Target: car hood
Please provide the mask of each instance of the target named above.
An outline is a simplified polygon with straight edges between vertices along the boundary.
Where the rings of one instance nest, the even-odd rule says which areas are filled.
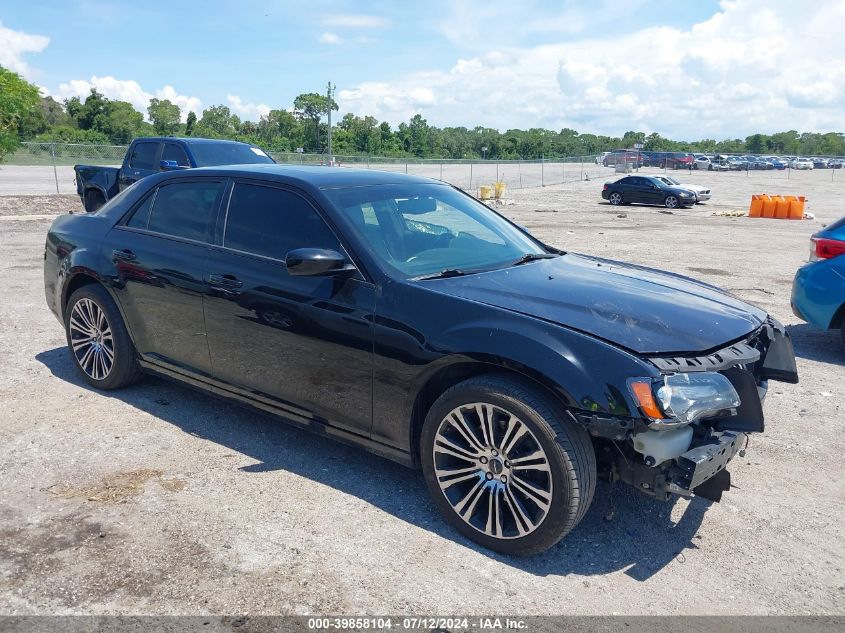
[[[713,286],[681,276],[635,265],[568,253],[558,257],[487,272],[423,282],[432,290],[535,317],[595,336],[640,354],[654,354],[700,352],[712,350],[743,337],[762,325],[768,315],[764,311],[745,303]]]
[[[709,191],[709,188],[702,186],[696,185],[692,185],[684,183],[685,184],[678,185],[681,187],[697,193],[700,193],[705,191]]]

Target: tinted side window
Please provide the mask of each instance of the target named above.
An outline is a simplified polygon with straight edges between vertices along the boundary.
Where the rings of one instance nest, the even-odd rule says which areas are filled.
[[[129,166],[133,168],[142,169],[154,169],[154,160],[158,147],[158,143],[146,142],[139,142],[134,146],[130,160]]]
[[[174,236],[201,241],[212,241],[215,203],[222,185],[218,182],[201,181],[178,183],[163,186],[158,189],[152,208],[148,224],[148,230]]]
[[[224,237],[224,247],[283,260],[289,251],[297,248],[310,247],[340,250],[339,242],[321,217],[305,199],[294,193],[266,186],[247,184],[235,184],[228,209]]]
[[[178,166],[183,167],[191,167],[186,153],[182,147],[178,145],[170,143],[165,143],[161,159],[163,161],[168,160],[175,161]]]
[[[153,191],[139,204],[132,214],[126,225],[132,227],[146,229],[148,224],[150,212],[155,195],[155,191]]]

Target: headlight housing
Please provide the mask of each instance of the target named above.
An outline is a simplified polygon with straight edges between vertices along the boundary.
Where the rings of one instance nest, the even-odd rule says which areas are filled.
[[[650,427],[656,429],[672,428],[689,424],[703,418],[712,416],[721,411],[738,407],[742,404],[739,396],[732,384],[724,375],[716,372],[692,372],[672,374],[664,376],[661,382],[653,383],[648,379],[634,379],[629,381],[629,386],[642,411],[652,420]]]

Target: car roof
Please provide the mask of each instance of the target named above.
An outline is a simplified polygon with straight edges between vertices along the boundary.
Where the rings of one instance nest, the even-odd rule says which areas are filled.
[[[291,184],[306,185],[320,189],[324,189],[393,184],[446,184],[433,179],[400,173],[376,170],[340,167],[287,165],[283,164],[245,164],[198,168],[187,171],[169,172],[177,177],[184,177],[188,175],[206,176],[210,175],[247,178],[252,176]]]
[[[232,144],[250,146],[250,144],[238,141],[223,139],[214,139],[194,137],[139,137],[133,140],[136,141],[155,142],[181,142],[192,145],[213,144]]]

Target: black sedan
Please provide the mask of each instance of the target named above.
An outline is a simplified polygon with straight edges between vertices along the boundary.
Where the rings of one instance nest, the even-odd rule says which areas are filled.
[[[654,177],[631,175],[612,183],[605,183],[602,192],[602,198],[609,201],[613,205],[629,204],[633,203],[642,204],[660,205],[670,209],[691,206],[697,202],[695,193],[682,187],[671,185],[666,182]]]
[[[792,345],[782,326],[764,312],[710,285],[660,271],[563,251],[545,244],[459,189],[427,179],[367,170],[247,165],[155,174],[127,188],[94,214],[61,216],[54,221],[46,239],[44,273],[47,304],[64,326],[70,355],[82,378],[98,390],[118,389],[154,373],[275,413],[289,422],[421,469],[435,503],[455,529],[486,547],[513,555],[537,552],[554,544],[582,519],[591,502],[598,477],[625,482],[659,499],[696,493],[717,499],[730,485],[725,465],[745,445],[745,433],[763,431],[761,400],[769,380],[797,381]]]

